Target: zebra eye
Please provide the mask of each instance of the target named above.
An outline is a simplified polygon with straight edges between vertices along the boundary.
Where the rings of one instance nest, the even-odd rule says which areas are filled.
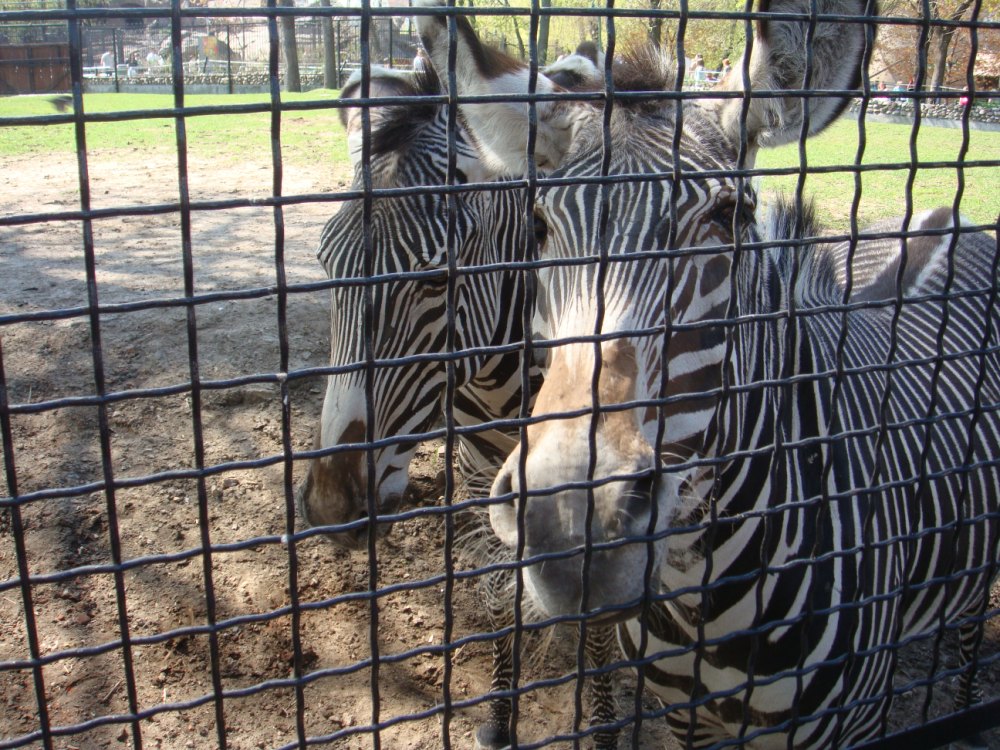
[[[715,207],[711,216],[712,221],[728,231],[732,231],[737,209],[737,202],[734,197],[722,202]],[[745,198],[743,202],[739,229],[744,233],[754,220],[755,205],[752,200]]]
[[[468,177],[464,171],[460,169],[456,168],[455,173],[455,180],[456,184],[467,184],[469,181]]]
[[[544,218],[537,210],[534,214],[534,220],[533,229],[536,247],[541,248],[547,239],[548,235],[548,226]]]
[[[436,273],[426,276],[422,278],[422,283],[433,288],[441,288],[446,286],[449,276],[447,267],[443,267]]]
[[[418,284],[433,288],[443,287],[447,285],[449,274],[449,269],[447,263],[447,257],[442,254],[420,262],[414,265],[411,270],[420,274],[415,279]]]

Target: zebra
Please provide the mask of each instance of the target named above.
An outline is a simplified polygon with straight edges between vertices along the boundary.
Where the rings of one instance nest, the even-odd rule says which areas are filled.
[[[452,348],[463,355],[454,359],[455,426],[475,427],[517,414],[521,404],[521,357],[492,350],[523,337],[519,315],[490,300],[522,300],[524,288],[515,273],[462,274],[450,279],[447,254],[448,198],[440,193],[412,191],[399,195],[347,201],[325,224],[317,256],[331,279],[343,282],[331,287],[331,365],[316,442],[317,447],[353,446],[313,458],[297,493],[301,519],[309,526],[338,526],[328,538],[341,547],[360,548],[366,544],[369,510],[391,516],[399,509],[418,441],[442,422],[442,405],[448,377],[448,285],[453,283],[455,328]],[[370,189],[447,185],[448,154],[447,113],[437,103],[370,107]],[[455,197],[456,269],[514,260],[522,243],[517,222],[505,220],[505,213],[524,209],[506,193],[491,195],[471,191]],[[475,478],[479,466],[494,466],[514,448],[512,438],[501,430],[459,432],[456,451],[461,476]],[[370,97],[437,95],[440,87],[433,72],[406,72],[372,68],[369,87]],[[364,190],[362,108],[345,106],[340,111],[355,172],[354,189]],[[484,180],[479,158],[460,130],[455,133],[454,183]],[[374,456],[374,509],[368,509],[369,481],[364,443],[380,440]],[[358,74],[343,87],[341,98],[360,97],[362,79]],[[482,238],[467,230],[487,223],[511,230]],[[372,368],[367,394],[365,362],[369,356],[386,364]],[[385,534],[392,524],[379,519],[378,533]],[[415,354],[425,355],[412,362],[393,362]],[[357,283],[372,276],[380,283]],[[365,340],[365,326],[371,330],[371,342]]]
[[[1000,379],[997,241],[945,209],[925,212],[832,242],[823,240],[801,199],[757,218],[757,194],[745,173],[759,150],[823,131],[860,89],[876,11],[861,0],[761,0],[756,27],[749,53],[722,84],[722,94],[705,101],[629,96],[630,92],[670,91],[680,78],[656,50],[636,49],[615,70],[606,95],[613,105],[539,99],[534,105],[535,152],[524,149],[530,111],[523,105],[465,102],[462,117],[485,156],[514,174],[552,168],[536,192],[533,227],[539,254],[532,341],[546,356],[544,379],[518,445],[495,478],[489,516],[497,538],[520,553],[526,589],[547,615],[618,625],[620,644],[647,686],[667,705],[670,728],[687,747],[820,748],[848,746],[884,733],[892,696],[896,644],[958,626],[962,670],[954,704],[960,709],[976,701],[975,668],[988,594],[1000,564],[998,481]],[[529,69],[487,52],[461,14],[417,14],[421,40],[440,76],[454,47],[457,97],[529,92]],[[805,98],[787,92],[801,87],[820,93]]]
[[[300,516],[307,525],[338,526],[330,541],[349,549],[363,546],[367,537],[368,481],[362,444],[367,442],[368,401],[373,409],[372,439],[389,441],[374,449],[376,511],[391,516],[400,506],[417,440],[442,422],[448,358],[448,208],[446,196],[433,190],[373,198],[369,209],[361,199],[346,202],[324,227],[317,256],[331,279],[343,281],[331,290],[331,366],[316,443],[318,449],[356,445],[314,458],[297,492]],[[517,443],[511,430],[481,428],[490,423],[517,416],[521,406],[522,358],[502,348],[522,340],[523,279],[517,272],[461,273],[465,270],[521,260],[524,246],[524,193],[513,189],[493,192],[468,192],[455,195],[456,258],[454,352],[456,386],[454,411],[457,434],[458,471],[472,491],[488,489],[496,469]],[[364,184],[362,107],[343,106],[339,111],[355,173],[355,191],[443,186],[448,180],[448,115],[440,104],[419,102],[370,108],[370,188]],[[438,96],[441,86],[433,70],[414,72],[372,67],[368,91],[371,98]],[[493,178],[460,126],[454,133],[455,184],[486,181]],[[586,89],[600,79],[595,65],[577,54],[545,70],[561,87]],[[389,364],[373,368],[370,398],[365,391],[365,285],[357,282],[366,277],[387,277],[383,283],[370,285],[372,356]],[[341,90],[342,99],[361,96],[361,73],[355,73]],[[538,369],[531,362],[528,381],[537,383]],[[416,362],[392,362],[415,354],[424,356]],[[378,531],[386,534],[392,523],[379,520]],[[370,261],[363,249],[370,242]]]
[[[453,413],[456,427],[458,473],[464,493],[487,496],[494,474],[517,443],[516,429],[491,426],[520,416],[523,378],[536,390],[539,370],[535,362],[522,362],[524,280],[516,268],[488,269],[523,260],[526,230],[524,189],[454,194],[454,236],[448,240],[449,198],[440,191],[419,192],[419,187],[447,185],[449,144],[447,107],[418,101],[369,108],[369,145],[365,145],[361,107],[345,105],[339,110],[355,175],[353,188],[418,188],[398,196],[347,201],[325,225],[317,254],[329,277],[338,282],[331,289],[331,367],[316,443],[321,453],[312,460],[296,495],[302,525],[327,528],[326,538],[342,548],[357,549],[367,546],[369,513],[375,512],[379,535],[387,533],[403,499],[416,442],[442,423],[445,412],[449,351],[455,352]],[[510,693],[513,643],[508,600],[513,590],[513,577],[502,569],[485,577],[488,613],[499,637],[493,640],[494,669],[491,692]],[[369,96],[374,98],[439,96],[442,88],[433,70],[415,73],[372,67],[369,78]],[[602,78],[592,62],[577,53],[545,69],[547,76],[566,90],[593,88]],[[488,531],[488,521],[480,514],[464,522],[462,542],[474,560],[494,562],[509,557]],[[454,131],[455,183],[481,182],[492,177],[461,127]],[[510,699],[505,697],[490,700],[488,719],[476,734],[482,748],[504,747],[509,743]],[[608,679],[596,678],[592,685],[594,722],[600,723],[613,713]],[[615,647],[613,631],[595,632],[586,645],[590,663],[604,662]],[[360,97],[362,78],[356,73],[343,87],[341,99]],[[370,394],[365,390],[367,349],[380,366],[372,368]],[[373,443],[374,476],[369,480],[365,443]],[[456,276],[450,276],[447,247],[457,247]],[[365,294],[370,294],[371,319],[364,322]],[[449,315],[448,284],[454,284],[453,315]],[[448,342],[448,326],[453,317],[454,341]],[[371,276],[379,283],[358,283]]]

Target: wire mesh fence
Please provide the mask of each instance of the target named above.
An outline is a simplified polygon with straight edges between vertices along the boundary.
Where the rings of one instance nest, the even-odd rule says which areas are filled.
[[[752,9],[709,6],[216,8],[22,8],[0,11],[6,44],[67,43],[69,96],[0,98],[2,285],[0,313],[0,420],[4,465],[0,532],[0,748],[523,747],[935,747],[978,732],[986,748],[1000,743],[1000,628],[997,392],[999,135],[992,128],[1000,91],[988,62],[1000,52],[1000,23],[977,5],[955,18],[847,2],[773,3]],[[335,34],[340,91],[287,92],[281,21],[290,17],[301,62],[322,65],[324,34]],[[200,98],[198,85],[217,75],[231,92],[253,64],[261,96]],[[930,54],[940,31],[949,31],[954,54],[941,79]]]
[[[161,18],[145,19],[140,17],[122,20],[100,18],[80,25],[83,84],[87,92],[114,91],[147,91],[172,85],[174,73],[171,63],[173,48],[170,25]],[[219,18],[189,17],[182,24],[180,51],[186,87],[221,86],[229,93],[262,90],[267,88],[270,33],[266,21],[259,18]],[[300,85],[309,88],[340,85],[361,64],[360,25],[356,18],[328,18],[298,17],[295,23],[296,68],[300,70]],[[410,68],[416,49],[413,32],[401,19],[379,18],[372,23],[369,33],[371,60],[383,65]],[[66,23],[23,23],[5,25],[5,44],[31,47],[51,43],[67,42]],[[35,87],[14,85],[20,71],[10,69],[3,82],[5,94],[38,93],[69,90],[67,76],[57,86]],[[279,75],[283,85],[286,81],[287,59],[279,54]],[[55,62],[68,71],[69,61],[64,56]],[[326,56],[326,37],[330,48],[329,71]]]

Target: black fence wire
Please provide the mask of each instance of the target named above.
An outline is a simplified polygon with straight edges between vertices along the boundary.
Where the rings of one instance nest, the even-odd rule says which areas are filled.
[[[65,8],[0,11],[5,42],[68,44],[69,96],[0,98],[0,253],[0,403],[4,488],[0,503],[0,748],[455,748],[494,738],[497,747],[937,747],[977,734],[984,747],[1000,747],[1000,513],[997,466],[1000,135],[991,128],[1000,88],[985,61],[1000,56],[1000,22],[977,4],[957,18],[825,2],[728,11],[705,5],[556,7],[224,7],[90,8],[68,1]],[[808,50],[793,77],[743,89],[742,47],[783,20],[799,24]],[[341,92],[285,92],[281,21],[290,18],[303,59],[320,59],[326,19],[335,20]],[[254,98],[192,97],[218,63],[229,92],[250,61],[264,93]],[[638,80],[624,72],[653,29],[674,68]],[[540,34],[567,18],[595,45],[590,65]],[[754,158],[757,121],[774,131],[784,119],[795,129],[783,156]],[[721,22],[738,29],[703,77],[691,52]],[[832,23],[863,37],[857,60],[810,44]],[[527,55],[525,66],[460,46],[463,18],[480,39]],[[932,81],[931,42],[947,33],[958,52],[947,79]],[[773,205],[786,205],[787,234],[777,240],[749,226]],[[645,463],[614,463],[608,456],[642,436]],[[439,44],[414,60],[418,16]],[[846,114],[807,146],[834,98]],[[639,298],[661,317],[629,318],[620,307]],[[553,316],[593,304],[581,327]],[[157,100],[128,96],[151,84],[170,86]],[[823,80],[834,62],[865,73]],[[626,559],[636,566],[609,584],[602,577]],[[514,127],[509,154],[490,135]],[[653,130],[664,153],[635,145]],[[815,188],[817,228],[802,212]],[[778,117],[755,107],[794,100]],[[600,651],[612,625],[621,639]],[[678,442],[679,424],[700,426]]]

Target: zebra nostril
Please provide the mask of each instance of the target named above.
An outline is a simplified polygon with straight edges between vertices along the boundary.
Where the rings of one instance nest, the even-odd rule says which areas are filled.
[[[632,493],[637,501],[644,502],[648,502],[652,499],[655,487],[655,474],[651,471],[645,475],[636,480],[634,484]]]
[[[512,478],[511,473],[502,468],[496,478],[492,487],[491,494],[495,497],[502,498],[501,503],[512,506],[515,504],[516,497],[513,492]]]
[[[624,534],[630,528],[641,533],[641,527],[636,524],[644,524],[649,517],[650,510],[653,506],[652,499],[654,495],[656,482],[654,473],[651,471],[633,481],[631,489],[623,495],[612,529],[613,534]]]

